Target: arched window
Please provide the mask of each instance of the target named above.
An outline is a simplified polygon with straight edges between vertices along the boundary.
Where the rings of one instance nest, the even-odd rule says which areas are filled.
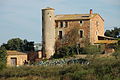
[[[80,38],[83,38],[83,30],[80,30]]]

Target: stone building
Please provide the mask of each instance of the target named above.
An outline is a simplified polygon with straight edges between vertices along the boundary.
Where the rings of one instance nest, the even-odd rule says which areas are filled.
[[[77,44],[81,47],[84,47],[86,43],[92,45],[93,45],[100,42],[101,43],[109,42],[110,40],[110,44],[112,42],[114,42],[112,38],[104,36],[104,19],[97,13],[93,13],[92,9],[91,8],[88,14],[71,14],[59,15],[55,15],[54,13],[54,9],[52,8],[44,8],[46,9],[42,9],[42,29],[43,37],[42,35],[43,47],[43,54],[46,54],[46,57],[49,58],[53,55],[55,51],[55,47],[62,45],[69,44]],[[105,41],[103,40],[109,40],[107,41],[103,42]]]
[[[14,51],[8,50],[7,53],[7,66],[19,66],[24,65],[25,62],[27,62],[27,54],[22,52]]]

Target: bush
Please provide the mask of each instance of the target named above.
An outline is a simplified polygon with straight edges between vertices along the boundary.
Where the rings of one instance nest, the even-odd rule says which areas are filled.
[[[91,45],[87,46],[83,48],[82,47],[81,54],[95,54],[102,53],[102,50],[104,50],[100,47],[95,46],[97,45]]]
[[[75,55],[76,54],[96,54],[103,53],[104,48],[103,50],[104,47],[102,46],[98,47],[95,45],[90,45],[86,47],[81,48],[76,46],[77,45],[72,45],[74,46],[64,46],[56,50],[56,51],[52,58],[61,58]]]
[[[117,60],[120,56],[120,52],[117,51],[112,54]]]
[[[6,51],[4,47],[1,47],[0,50],[0,70],[2,70],[6,65]]]
[[[88,65],[86,64],[73,64],[58,66],[29,66],[15,67],[11,68],[13,67],[5,68],[2,72],[0,69],[0,80],[4,80],[3,78],[5,78],[5,80],[9,80],[12,78],[12,80],[18,80],[16,79],[25,80],[31,80],[29,79],[36,80],[120,80],[120,61],[115,59],[109,59],[106,58],[102,59],[94,59],[94,61]]]
[[[72,56],[75,54],[76,54],[76,47],[74,46],[66,46],[62,47],[57,50],[56,51],[56,52],[53,56],[52,58],[61,58],[65,57]]]

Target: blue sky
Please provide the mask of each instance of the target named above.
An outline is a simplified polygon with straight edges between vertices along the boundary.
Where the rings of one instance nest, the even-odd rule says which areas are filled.
[[[41,31],[42,25],[41,14],[41,10],[42,8],[51,7],[55,8],[55,14],[76,14],[89,13],[89,9],[92,8],[94,13],[98,13],[104,18],[105,22],[105,29],[111,29],[114,27],[120,27],[120,0],[0,0],[0,44],[5,43],[9,40],[9,39],[18,37],[22,39],[28,39],[26,40],[31,41],[39,42],[41,41],[42,33],[42,29]]]

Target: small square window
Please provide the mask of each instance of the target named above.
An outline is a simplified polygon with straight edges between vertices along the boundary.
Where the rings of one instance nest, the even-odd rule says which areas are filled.
[[[81,20],[80,23],[81,24],[84,22]]]
[[[63,27],[63,22],[60,22],[60,27]]]
[[[65,22],[65,27],[68,27],[68,22]]]

